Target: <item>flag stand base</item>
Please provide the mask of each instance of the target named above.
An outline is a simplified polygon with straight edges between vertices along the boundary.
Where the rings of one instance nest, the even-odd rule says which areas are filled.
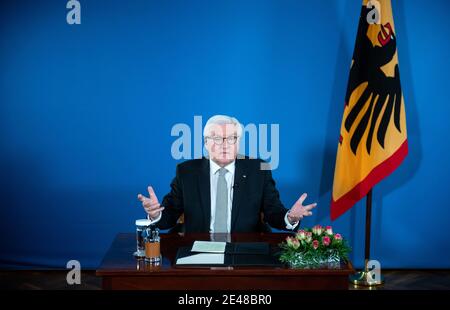
[[[384,277],[380,275],[380,279],[375,280],[371,271],[360,271],[353,275],[350,275],[349,278],[350,283],[351,283],[356,286],[374,287],[379,286],[384,284]]]
[[[370,189],[366,197],[366,219],[365,242],[365,267],[363,271],[360,271],[355,274],[349,276],[349,281],[355,286],[362,286],[369,287],[369,289],[374,288],[383,284],[384,284],[384,278],[380,273],[379,277],[375,277],[374,271],[369,271],[368,267],[370,255],[370,246],[371,224],[371,219],[372,197],[372,189]]]

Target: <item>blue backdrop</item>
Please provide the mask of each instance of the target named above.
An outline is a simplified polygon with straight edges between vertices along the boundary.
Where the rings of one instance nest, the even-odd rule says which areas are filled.
[[[262,1],[198,0],[180,1],[81,1],[81,25],[67,25],[65,1],[53,1],[2,1],[0,11],[0,201],[1,266],[64,267],[69,259],[78,259],[84,268],[96,268],[117,232],[133,232],[135,219],[145,216],[136,195],[152,183],[160,198],[168,191],[177,161],[171,157],[172,126],[177,123],[193,124],[195,115],[203,116],[203,125],[211,115],[219,113],[234,115],[243,123],[280,123],[280,164],[274,175],[284,203],[289,208],[302,192],[309,192],[308,202],[318,201],[318,210],[303,225],[330,224],[329,209],[336,151],[347,81],[356,34],[361,1]],[[450,268],[448,181],[450,166],[447,161],[450,106],[448,101],[450,44],[449,37],[448,1],[403,0],[392,3],[398,42],[401,79],[405,98],[410,152],[403,165],[374,189],[372,257],[380,260],[383,268]],[[359,268],[363,263],[365,202],[361,202],[332,224],[350,240],[353,250],[352,259]]]

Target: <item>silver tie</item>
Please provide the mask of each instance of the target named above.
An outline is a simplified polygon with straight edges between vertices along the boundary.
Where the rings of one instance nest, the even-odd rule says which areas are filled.
[[[228,233],[227,227],[228,211],[228,190],[227,183],[225,177],[227,170],[224,168],[219,168],[219,175],[217,184],[216,207],[215,213],[214,232],[217,233]]]

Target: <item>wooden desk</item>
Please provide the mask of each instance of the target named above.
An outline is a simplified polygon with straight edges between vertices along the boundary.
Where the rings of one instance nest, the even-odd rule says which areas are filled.
[[[103,289],[140,289],[163,290],[184,290],[188,289],[203,290],[214,290],[218,289],[229,290],[249,290],[261,289],[265,290],[282,289],[290,290],[309,289],[348,289],[348,276],[355,272],[350,262],[339,269],[319,269],[313,270],[291,269],[287,267],[220,267],[198,268],[174,268],[173,264],[177,249],[181,246],[191,245],[194,240],[211,240],[209,234],[165,234],[161,235],[161,251],[163,258],[162,263],[155,267],[133,257],[136,246],[135,234],[123,233],[117,235],[95,275],[102,277]],[[272,244],[279,244],[288,234],[273,233],[231,234],[231,242],[268,242]]]

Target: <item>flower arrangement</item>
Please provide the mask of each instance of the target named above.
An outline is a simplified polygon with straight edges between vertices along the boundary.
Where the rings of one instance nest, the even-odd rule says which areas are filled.
[[[298,231],[295,236],[290,236],[283,242],[279,245],[281,249],[280,261],[287,263],[292,267],[297,268],[319,268],[323,267],[332,268],[339,268],[341,261],[347,261],[350,248],[340,233],[334,233],[331,226],[324,227],[317,225],[310,229],[303,229]]]

